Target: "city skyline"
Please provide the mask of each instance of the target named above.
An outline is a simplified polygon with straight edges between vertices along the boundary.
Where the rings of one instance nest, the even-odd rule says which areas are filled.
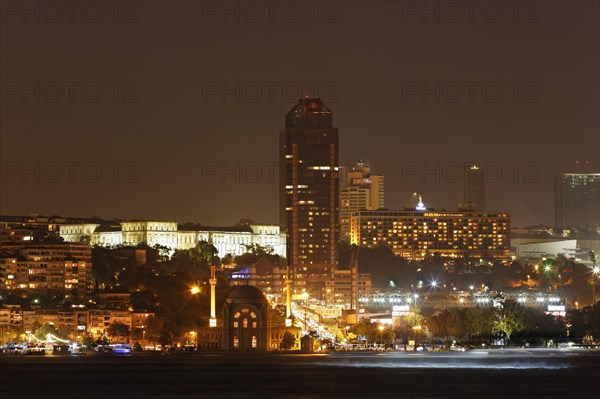
[[[241,221],[250,221],[257,224],[276,225],[280,221],[280,217],[269,216],[261,219],[254,218],[245,214],[241,214],[237,217],[216,218],[208,213],[192,217],[182,215],[178,218],[161,212],[159,217],[152,217],[153,212],[135,217],[125,214],[103,216],[93,209],[86,213],[62,213],[51,210],[44,212],[39,212],[40,205],[35,209],[23,212],[6,212],[2,209],[1,216],[22,216],[59,217],[77,219],[100,219],[106,221],[128,220],[133,221],[153,221],[187,223],[197,223],[203,226],[209,226],[230,227],[238,225]],[[402,199],[398,201],[391,207],[386,205],[383,209],[397,211],[417,205],[419,196],[423,197],[423,201],[431,210],[442,211],[471,211],[468,207],[461,208],[461,203],[457,202],[454,206],[444,207],[432,207],[437,201],[429,195],[418,192],[406,192]],[[598,175],[598,173],[590,172],[571,173],[565,172],[552,176],[553,197],[551,203],[553,210],[553,214],[550,221],[535,223],[513,223],[513,227],[546,226],[553,228],[567,228],[570,227],[557,222],[557,205],[558,197],[556,191],[556,179],[564,175]],[[454,171],[473,163],[469,162],[458,163],[452,162],[451,166]],[[267,167],[268,173],[277,173],[278,167],[277,163],[269,163]],[[482,210],[486,212],[505,212],[512,215],[508,210]],[[458,187],[457,198],[461,198],[460,183],[454,183]],[[584,171],[590,169],[583,166]],[[383,175],[375,175],[381,179]],[[172,214],[181,214],[177,211]],[[278,213],[277,210],[270,213]]]
[[[600,1],[578,0],[496,1],[390,0],[278,1],[215,0],[89,1],[0,0],[0,390],[6,397],[132,397],[464,397],[597,397],[600,347]]]
[[[284,114],[300,97],[320,95],[335,114],[340,132],[340,166],[362,158],[387,177],[386,206],[397,210],[413,192],[421,192],[434,208],[455,209],[459,189],[457,183],[448,181],[455,163],[474,161],[488,167],[490,181],[500,169],[503,177],[486,185],[487,209],[509,212],[516,226],[554,223],[553,176],[562,173],[597,172],[600,168],[599,114],[597,2],[541,3],[533,21],[514,23],[513,10],[506,8],[501,22],[489,23],[479,17],[474,23],[422,22],[412,15],[403,20],[402,3],[381,2],[375,7],[365,7],[359,2],[340,3],[337,10],[320,10],[335,19],[315,23],[307,8],[298,23],[223,22],[212,15],[203,20],[201,4],[182,2],[172,8],[153,2],[140,4],[136,23],[116,25],[108,18],[95,24],[43,23],[21,24],[17,16],[7,15],[2,27],[2,106],[0,154],[3,166],[2,214],[56,213],[60,215],[195,220],[208,224],[233,224],[242,217],[277,223],[277,178],[269,180],[270,165],[277,164],[277,134]],[[220,170],[240,165],[259,164],[263,175],[258,181],[236,180],[231,174],[221,178]],[[37,184],[29,174],[23,181],[18,170],[34,168],[36,162],[47,167],[54,162],[62,167],[62,177],[52,184],[53,170]],[[103,176],[96,184],[82,180],[81,169],[86,162],[97,163],[88,170],[91,176],[99,165]],[[501,87],[503,96],[494,103],[482,96],[482,86]],[[90,91],[100,84],[104,96],[94,103],[80,91],[86,83]],[[305,40],[305,29],[326,40],[328,46],[315,46]],[[52,81],[62,86],[60,101],[51,102],[54,88]],[[79,163],[72,184],[65,163]],[[70,103],[68,82],[76,82],[74,98]],[[463,94],[459,102],[450,102],[458,86]],[[472,103],[468,97],[469,81],[476,87]],[[294,52],[266,51],[285,48],[297,42]],[[439,37],[464,45],[449,48]],[[590,168],[577,167],[576,161],[587,162]],[[421,173],[438,167],[438,171],[421,177]],[[37,38],[43,37],[52,45],[44,45]],[[39,72],[40,59],[47,66]]]

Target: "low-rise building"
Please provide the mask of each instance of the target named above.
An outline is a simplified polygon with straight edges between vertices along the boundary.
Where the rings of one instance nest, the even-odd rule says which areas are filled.
[[[98,294],[98,306],[102,308],[118,310],[128,310],[131,305],[131,293],[127,292],[123,293],[112,292],[110,293],[102,293]]]
[[[133,325],[132,313],[128,311],[113,310],[107,309],[94,309],[88,311],[88,326],[87,331],[96,335],[106,333],[110,325],[114,323],[120,323],[125,324],[131,332]]]
[[[7,335],[0,336],[2,342],[15,341],[20,334],[33,333],[40,327],[48,324],[53,326],[58,330],[60,335],[73,341],[85,333],[96,335],[102,335],[108,332],[110,325],[114,323],[121,323],[126,325],[132,332],[147,329],[147,322],[149,318],[155,316],[153,312],[106,309],[87,309],[77,306],[69,310],[59,309],[42,309],[24,310],[18,306],[8,305],[0,309],[0,332]]]
[[[351,308],[353,300],[357,302],[359,298],[368,294],[371,290],[371,273],[358,273],[355,288],[353,288],[352,281],[352,274],[350,269],[335,269],[333,276],[326,284],[330,294],[330,304],[335,304],[342,305],[346,308]]]
[[[350,307],[352,302],[352,278],[350,269],[336,269],[332,274],[321,272],[318,268],[316,273],[298,273],[292,286],[294,296],[298,298],[323,300],[330,304],[335,304]],[[249,267],[233,273],[230,276],[233,284],[247,284],[259,288],[273,303],[284,303],[285,295],[287,270],[286,266],[274,265],[265,257],[263,257]],[[365,295],[371,291],[371,273],[358,273],[356,284],[358,297]]]
[[[90,245],[80,244],[45,244],[37,243],[20,248],[14,257],[0,258],[0,292],[10,292],[26,296],[37,295],[64,296],[72,301],[81,303],[87,300],[91,291],[91,278],[92,274],[91,251]]]

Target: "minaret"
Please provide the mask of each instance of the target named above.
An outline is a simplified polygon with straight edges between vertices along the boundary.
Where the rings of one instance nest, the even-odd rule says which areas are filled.
[[[286,285],[286,317],[285,324],[287,327],[292,326],[292,321],[291,314],[292,316],[291,305],[292,292],[291,294],[292,287],[292,284],[289,265],[287,266]]]
[[[212,265],[211,268],[211,277],[209,281],[211,287],[210,314],[209,327],[217,327],[216,312],[215,288],[217,282],[215,274],[216,272],[216,266]]]

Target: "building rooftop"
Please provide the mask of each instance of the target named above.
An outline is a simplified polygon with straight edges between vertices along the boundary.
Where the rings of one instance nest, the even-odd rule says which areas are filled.
[[[296,105],[286,114],[286,128],[333,128],[332,123],[332,111],[323,103],[319,97],[313,98],[305,97],[300,99]]]
[[[261,290],[256,287],[248,285],[239,285],[232,291],[228,298],[228,302],[267,302],[267,300],[263,294]]]
[[[178,224],[178,231],[203,231],[226,232],[241,232],[254,233],[250,226],[231,226],[227,227],[217,226],[205,226],[198,223],[188,223],[184,224]]]
[[[120,232],[121,230],[121,225],[105,224],[100,224],[96,230],[94,231],[97,232]]]

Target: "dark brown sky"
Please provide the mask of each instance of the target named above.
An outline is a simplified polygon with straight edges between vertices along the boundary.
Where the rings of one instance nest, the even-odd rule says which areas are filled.
[[[66,215],[165,219],[227,225],[243,217],[277,223],[277,179],[270,179],[268,164],[277,162],[277,134],[299,86],[305,95],[313,95],[315,86],[334,113],[334,125],[340,129],[340,157],[342,165],[362,157],[386,177],[386,206],[400,209],[413,191],[423,192],[430,207],[454,209],[458,200],[458,185],[451,182],[455,163],[478,161],[487,166],[491,180],[499,169],[503,176],[487,187],[487,208],[511,212],[514,225],[553,223],[553,174],[568,171],[600,171],[599,4],[594,1],[543,1],[521,4],[516,16],[512,1],[498,1],[503,14],[494,23],[495,9],[487,2],[477,3],[471,22],[464,2],[457,2],[463,18],[451,23],[457,9],[442,8],[443,2],[321,2],[316,23],[313,2],[275,2],[272,24],[263,1],[252,9],[240,2],[227,2],[231,14],[213,15],[209,12],[223,3],[162,1],[122,2],[116,24],[113,2],[98,2],[102,15],[94,24],[94,7],[75,8],[71,24],[68,8],[59,9],[63,16],[53,23],[57,11],[31,1],[32,12],[23,16],[20,2],[2,1],[1,54],[2,101],[1,106],[2,214],[56,213]],[[214,165],[234,169],[237,161],[246,175],[206,175]],[[438,82],[441,98],[436,104],[434,94],[409,93],[415,84],[434,89]],[[434,169],[438,161],[439,170],[423,177],[405,174],[411,167]],[[434,12],[423,17],[409,13],[426,5]],[[221,99],[220,82],[237,92]],[[39,163],[38,176],[20,174],[22,168],[34,169]],[[261,164],[263,177],[254,182],[255,164]],[[298,22],[292,22],[296,4],[303,13]],[[497,102],[490,102],[498,86],[502,90]],[[97,102],[92,102],[98,85],[103,90]],[[576,161],[589,160],[588,167],[576,167]],[[95,168],[100,168],[102,176],[94,183]],[[82,174],[82,166],[87,163],[87,181]],[[70,178],[68,162],[75,163]],[[263,16],[253,22],[257,9]],[[122,173],[115,177],[115,163]],[[55,84],[63,89],[57,96]],[[463,93],[456,98],[457,85]],[[57,165],[63,176],[56,177]]]

